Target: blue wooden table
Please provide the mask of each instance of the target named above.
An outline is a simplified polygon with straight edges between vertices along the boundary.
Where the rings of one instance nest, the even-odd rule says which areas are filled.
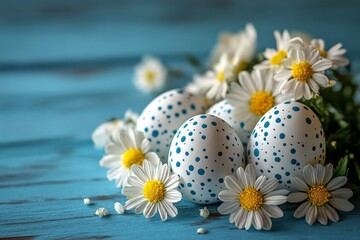
[[[28,1],[10,0],[0,2],[0,237],[85,239],[91,238],[152,239],[290,239],[334,238],[360,239],[360,194],[356,192],[351,201],[356,206],[353,212],[340,215],[341,222],[324,226],[317,223],[309,227],[303,219],[292,218],[296,206],[284,204],[285,218],[273,220],[273,229],[269,231],[240,231],[228,222],[228,216],[221,216],[216,212],[217,205],[208,206],[212,214],[206,221],[199,216],[199,206],[184,200],[176,205],[180,211],[178,217],[162,223],[158,216],[152,219],[147,219],[130,211],[123,215],[117,215],[112,206],[117,201],[124,203],[125,199],[114,185],[106,180],[105,170],[100,168],[98,162],[104,153],[93,148],[90,136],[96,126],[111,117],[122,117],[127,108],[140,112],[154,96],[141,94],[132,84],[133,68],[143,54],[149,53],[160,57],[169,68],[182,70],[186,73],[181,77],[173,77],[167,89],[186,85],[195,70],[186,62],[185,54],[191,53],[205,60],[220,31],[225,30],[237,31],[248,22],[253,22],[258,31],[258,51],[274,44],[272,32],[276,29],[303,30],[317,37],[323,37],[331,44],[342,41],[348,50],[347,56],[352,60],[355,75],[360,72],[360,3],[356,1],[285,1],[195,1],[103,1],[99,0],[83,1],[65,1],[43,0]],[[100,218],[93,215],[98,207],[106,207],[110,213],[110,217]],[[195,235],[198,227],[205,227],[209,232],[205,235]],[[83,204],[83,197],[89,197],[93,203],[90,207]]]

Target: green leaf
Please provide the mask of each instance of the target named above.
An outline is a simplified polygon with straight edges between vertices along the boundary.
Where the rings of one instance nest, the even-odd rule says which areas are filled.
[[[339,161],[337,166],[334,170],[334,174],[336,177],[339,176],[346,176],[348,175],[348,171],[349,169],[347,167],[348,163],[349,159],[348,161],[348,157],[346,154],[346,156],[340,159],[340,161]]]

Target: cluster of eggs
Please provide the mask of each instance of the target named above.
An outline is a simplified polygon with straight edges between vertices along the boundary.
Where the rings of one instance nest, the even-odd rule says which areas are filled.
[[[145,109],[139,118],[137,128],[144,133],[163,162],[169,164],[172,171],[180,176],[180,190],[187,199],[200,204],[210,204],[218,201],[217,195],[224,187],[224,178],[228,175],[234,175],[238,167],[245,167],[246,163],[251,163],[255,166],[258,175],[263,175],[277,179],[280,187],[292,190],[291,177],[300,176],[303,166],[310,163],[325,163],[325,137],[321,123],[313,111],[303,104],[295,102],[287,102],[276,106],[269,110],[260,120],[252,131],[244,130],[244,123],[232,119],[232,108],[225,100],[214,105],[207,111],[206,99],[180,89],[175,89],[164,93],[153,100]]]

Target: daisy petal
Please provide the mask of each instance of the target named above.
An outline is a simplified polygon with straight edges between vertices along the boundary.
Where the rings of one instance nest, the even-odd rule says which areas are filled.
[[[330,191],[340,188],[346,184],[347,182],[347,177],[345,176],[340,176],[338,177],[337,177],[333,179],[327,184],[326,188]]]
[[[353,195],[353,191],[351,189],[347,188],[342,188],[335,190],[331,192],[330,191],[331,197],[335,198],[339,198],[348,199],[352,197]]]
[[[265,195],[273,191],[277,188],[278,184],[277,180],[273,178],[271,178],[267,180],[262,189],[260,189],[260,192],[264,195]]]
[[[354,208],[354,206],[347,200],[339,198],[331,198],[329,201],[330,204],[335,208],[342,211],[348,212],[353,210]]]
[[[339,220],[339,215],[337,213],[330,205],[326,204],[324,205],[325,211],[325,212],[328,218],[333,222],[338,222]]]
[[[328,221],[327,214],[326,216],[326,211],[324,207],[318,207],[318,216],[317,220],[323,225],[327,225]]]
[[[316,181],[315,174],[313,166],[309,164],[309,165],[304,166],[303,170],[303,174],[305,182],[310,186],[312,186],[316,184]]]
[[[238,193],[242,191],[243,190],[239,185],[237,180],[234,176],[230,175],[231,176],[226,176],[224,181],[225,183],[226,188],[235,193],[236,192]]]
[[[177,217],[176,216],[178,213],[177,209],[173,204],[166,201],[162,201],[162,203],[167,212],[169,216],[173,217]]]
[[[170,189],[172,190],[166,191],[165,197],[168,202],[172,203],[179,202],[181,200],[182,196],[182,195],[179,191],[175,189]]]
[[[296,193],[291,193],[288,197],[288,202],[293,203],[301,202],[305,200],[306,198],[307,200],[308,194],[304,192],[294,192]]]
[[[127,202],[126,200],[125,207],[124,205],[125,210],[129,210],[136,207],[141,204],[141,203],[146,201],[147,200],[143,197],[145,196],[139,195],[141,196],[137,196],[128,200]]]
[[[254,215],[254,211],[249,211],[248,214],[245,224],[245,228],[246,230],[250,229],[251,226],[253,221]]]
[[[157,210],[157,205],[156,203],[148,202],[144,209],[143,214],[146,218],[151,218],[156,214]]]
[[[226,190],[222,190],[218,195],[218,197],[221,201],[225,202],[234,201],[239,198],[239,194],[232,191]]]
[[[294,213],[294,217],[297,218],[301,218],[306,215],[307,212],[311,205],[312,204],[308,201],[307,201],[303,203],[298,207]]]
[[[316,62],[316,63],[312,65],[313,70],[316,72],[318,72],[326,70],[331,68],[332,64],[333,64],[331,60],[326,59],[322,59]]]
[[[260,230],[262,229],[263,225],[263,220],[260,213],[258,212],[260,211],[254,211],[254,221],[253,221],[255,229]]]
[[[287,196],[282,196],[276,195],[278,196],[274,196],[266,197],[264,203],[266,205],[279,205],[284,203],[287,202]]]
[[[301,179],[297,177],[293,177],[292,179],[291,177],[291,182],[293,187],[299,190],[304,192],[308,191],[309,188],[305,182]]]
[[[308,224],[311,225],[316,221],[318,213],[317,207],[315,206],[310,206],[310,207],[306,213],[305,219]]]
[[[263,205],[262,208],[264,212],[267,215],[274,218],[279,218],[283,216],[283,211],[277,206]]]
[[[160,202],[157,206],[158,207],[158,211],[160,215],[160,217],[162,221],[166,221],[167,219],[167,213],[164,207]]]
[[[232,213],[236,211],[240,206],[240,205],[239,201],[234,201],[232,202],[223,202],[218,208],[218,212],[223,215],[231,214]]]

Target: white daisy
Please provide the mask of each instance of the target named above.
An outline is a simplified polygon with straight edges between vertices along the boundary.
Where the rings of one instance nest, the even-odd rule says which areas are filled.
[[[127,179],[130,175],[132,165],[143,165],[144,160],[148,160],[155,165],[159,163],[159,158],[155,153],[150,151],[151,146],[149,141],[145,138],[143,133],[137,130],[133,127],[125,127],[127,128],[121,129],[112,135],[110,142],[105,148],[106,155],[100,161],[100,166],[104,167],[109,169],[107,173],[107,178],[110,180],[116,180],[116,186],[119,187],[123,186]]]
[[[236,83],[232,83],[229,92],[226,96],[226,99],[233,108],[233,118],[240,122],[244,122],[245,124],[244,128],[248,130],[252,130],[261,117],[270,109],[276,105],[283,102],[292,100],[292,94],[281,94],[280,89],[280,84],[274,81],[272,71],[265,71],[255,70],[250,74],[243,70],[239,75],[239,81],[240,85]]]
[[[223,54],[218,64],[216,64],[213,70],[209,70],[203,75],[194,75],[194,81],[187,85],[186,90],[194,94],[206,95],[208,99],[217,101],[224,98],[228,88],[228,82],[232,75],[232,71],[231,66],[228,61],[228,58],[226,54]]]
[[[234,54],[231,58],[231,63],[232,65],[233,75],[236,79],[238,75],[242,70],[245,70],[249,63],[253,58],[255,53],[256,47],[257,34],[256,30],[252,24],[247,24],[245,28],[245,31],[241,33],[239,37],[239,41],[238,45],[233,54]]]
[[[251,164],[248,164],[245,170],[241,167],[237,169],[236,173],[237,177],[231,176],[225,176],[225,185],[228,190],[224,190],[219,193],[218,197],[223,203],[219,206],[218,211],[222,214],[230,214],[229,222],[234,224],[239,230],[244,228],[247,230],[253,225],[258,230],[263,229],[267,230],[271,229],[272,225],[270,217],[279,218],[283,216],[283,212],[277,205],[284,204],[287,200],[286,194],[287,195],[289,191],[284,189],[279,190],[275,190],[278,185],[277,180],[271,178],[267,180],[265,176],[256,177],[255,167]]]
[[[122,191],[122,194],[126,195],[129,199],[125,205],[125,209],[127,210],[135,208],[135,213],[138,214],[142,213],[147,218],[152,218],[158,211],[163,222],[166,220],[168,216],[175,217],[178,212],[173,203],[180,201],[182,197],[181,193],[177,190],[179,183],[179,176],[175,174],[171,174],[168,165],[159,163],[158,165],[154,165],[147,161],[144,161],[143,166],[135,165],[131,166],[132,173]]]
[[[332,179],[333,173],[333,165],[328,163],[325,167],[319,164],[315,166],[308,164],[303,169],[303,180],[299,178],[295,177],[291,179],[292,185],[300,191],[300,192],[291,193],[288,197],[288,201],[291,203],[303,202],[296,210],[293,217],[300,218],[305,217],[307,224],[312,225],[317,219],[322,225],[327,225],[329,219],[334,222],[339,221],[339,216],[334,209],[335,208],[342,211],[353,211],[354,206],[347,200],[354,195],[350,188],[340,188],[347,183],[347,177],[343,176],[336,177]]]
[[[110,139],[110,136],[115,132],[126,126],[136,126],[138,117],[138,114],[129,109],[125,112],[125,116],[123,120],[117,119],[115,118],[108,121],[99,125],[94,131],[92,134],[92,140],[96,147],[97,148],[101,148],[105,147],[105,145],[109,143]]]
[[[325,44],[323,39],[314,39],[310,42],[313,47],[314,47],[320,51],[321,58],[322,57],[330,60],[333,62],[332,69],[337,69],[341,67],[345,66],[349,64],[349,60],[347,59],[342,56],[346,53],[346,49],[342,48],[342,44],[340,43],[337,44],[332,47],[328,50],[326,52],[325,48]]]
[[[319,92],[319,86],[324,87],[332,87],[335,83],[335,81],[329,79],[324,73],[324,71],[331,68],[332,64],[331,60],[321,58],[319,51],[311,46],[305,46],[290,50],[288,58],[282,61],[284,68],[280,69],[274,77],[276,80],[281,82],[281,89],[282,93],[293,93],[296,100],[303,98],[310,99]]]
[[[156,92],[160,90],[165,86],[167,74],[167,70],[160,60],[154,57],[150,56],[145,56],[139,64],[135,68],[134,84],[137,88],[146,93]]]
[[[274,70],[275,73],[281,66],[282,68],[282,60],[287,58],[289,53],[289,51],[293,46],[294,48],[294,42],[301,43],[303,42],[300,37],[292,38],[287,30],[285,30],[282,35],[279,31],[274,31],[274,35],[276,40],[277,49],[273,49],[267,48],[263,54],[266,59],[262,62],[254,67],[254,69],[269,69]]]

